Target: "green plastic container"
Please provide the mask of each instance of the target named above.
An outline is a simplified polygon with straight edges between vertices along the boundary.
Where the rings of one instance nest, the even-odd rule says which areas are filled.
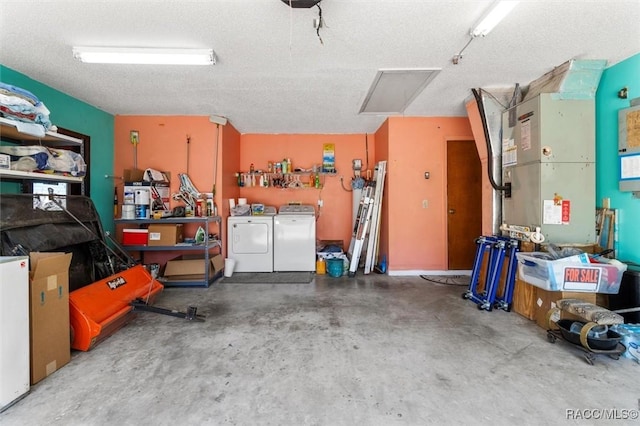
[[[330,276],[335,277],[341,277],[343,274],[343,259],[337,258],[329,258],[331,259],[326,259],[327,267],[327,271]]]

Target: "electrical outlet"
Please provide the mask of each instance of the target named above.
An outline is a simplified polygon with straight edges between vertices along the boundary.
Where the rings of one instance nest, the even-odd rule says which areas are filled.
[[[319,199],[317,203],[319,207],[323,207],[323,200],[321,199]]]
[[[426,199],[422,201],[422,208],[424,209],[428,208],[428,199],[427,201]]]

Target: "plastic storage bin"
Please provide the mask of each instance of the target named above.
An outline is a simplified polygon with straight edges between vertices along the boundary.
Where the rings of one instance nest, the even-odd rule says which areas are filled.
[[[521,279],[530,284],[551,291],[569,291],[614,294],[618,293],[623,274],[628,266],[619,262],[615,264],[589,263],[588,255],[582,254],[552,261],[541,258],[545,253],[532,253],[516,253],[518,260],[518,269]]]

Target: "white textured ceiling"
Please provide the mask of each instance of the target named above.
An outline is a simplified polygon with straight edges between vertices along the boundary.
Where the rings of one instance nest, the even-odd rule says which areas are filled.
[[[524,0],[485,38],[473,40],[456,66],[450,60],[467,43],[469,30],[491,4],[489,0],[324,0],[320,3],[326,26],[321,29],[322,45],[312,25],[319,8],[291,9],[280,0],[220,0],[184,1],[158,0],[64,1],[0,0],[0,63],[111,114],[136,115],[224,115],[242,133],[362,133],[375,131],[386,117],[357,114],[378,68],[442,68],[441,72],[404,112],[408,116],[465,116],[464,103],[473,87],[484,88],[525,85],[569,59],[607,59],[611,65],[640,52],[640,0]],[[82,64],[72,58],[71,48],[77,45],[89,46],[213,48],[218,58],[217,66],[207,67],[143,66]]]

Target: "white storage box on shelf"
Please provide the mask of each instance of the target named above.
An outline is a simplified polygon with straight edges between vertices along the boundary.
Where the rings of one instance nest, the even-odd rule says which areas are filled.
[[[569,291],[614,294],[618,293],[623,274],[626,269],[627,265],[617,261],[611,261],[611,263],[590,263],[588,254],[582,254],[555,260],[547,260],[543,258],[547,253],[534,253],[517,253],[519,274],[521,279],[530,284],[549,291]]]

